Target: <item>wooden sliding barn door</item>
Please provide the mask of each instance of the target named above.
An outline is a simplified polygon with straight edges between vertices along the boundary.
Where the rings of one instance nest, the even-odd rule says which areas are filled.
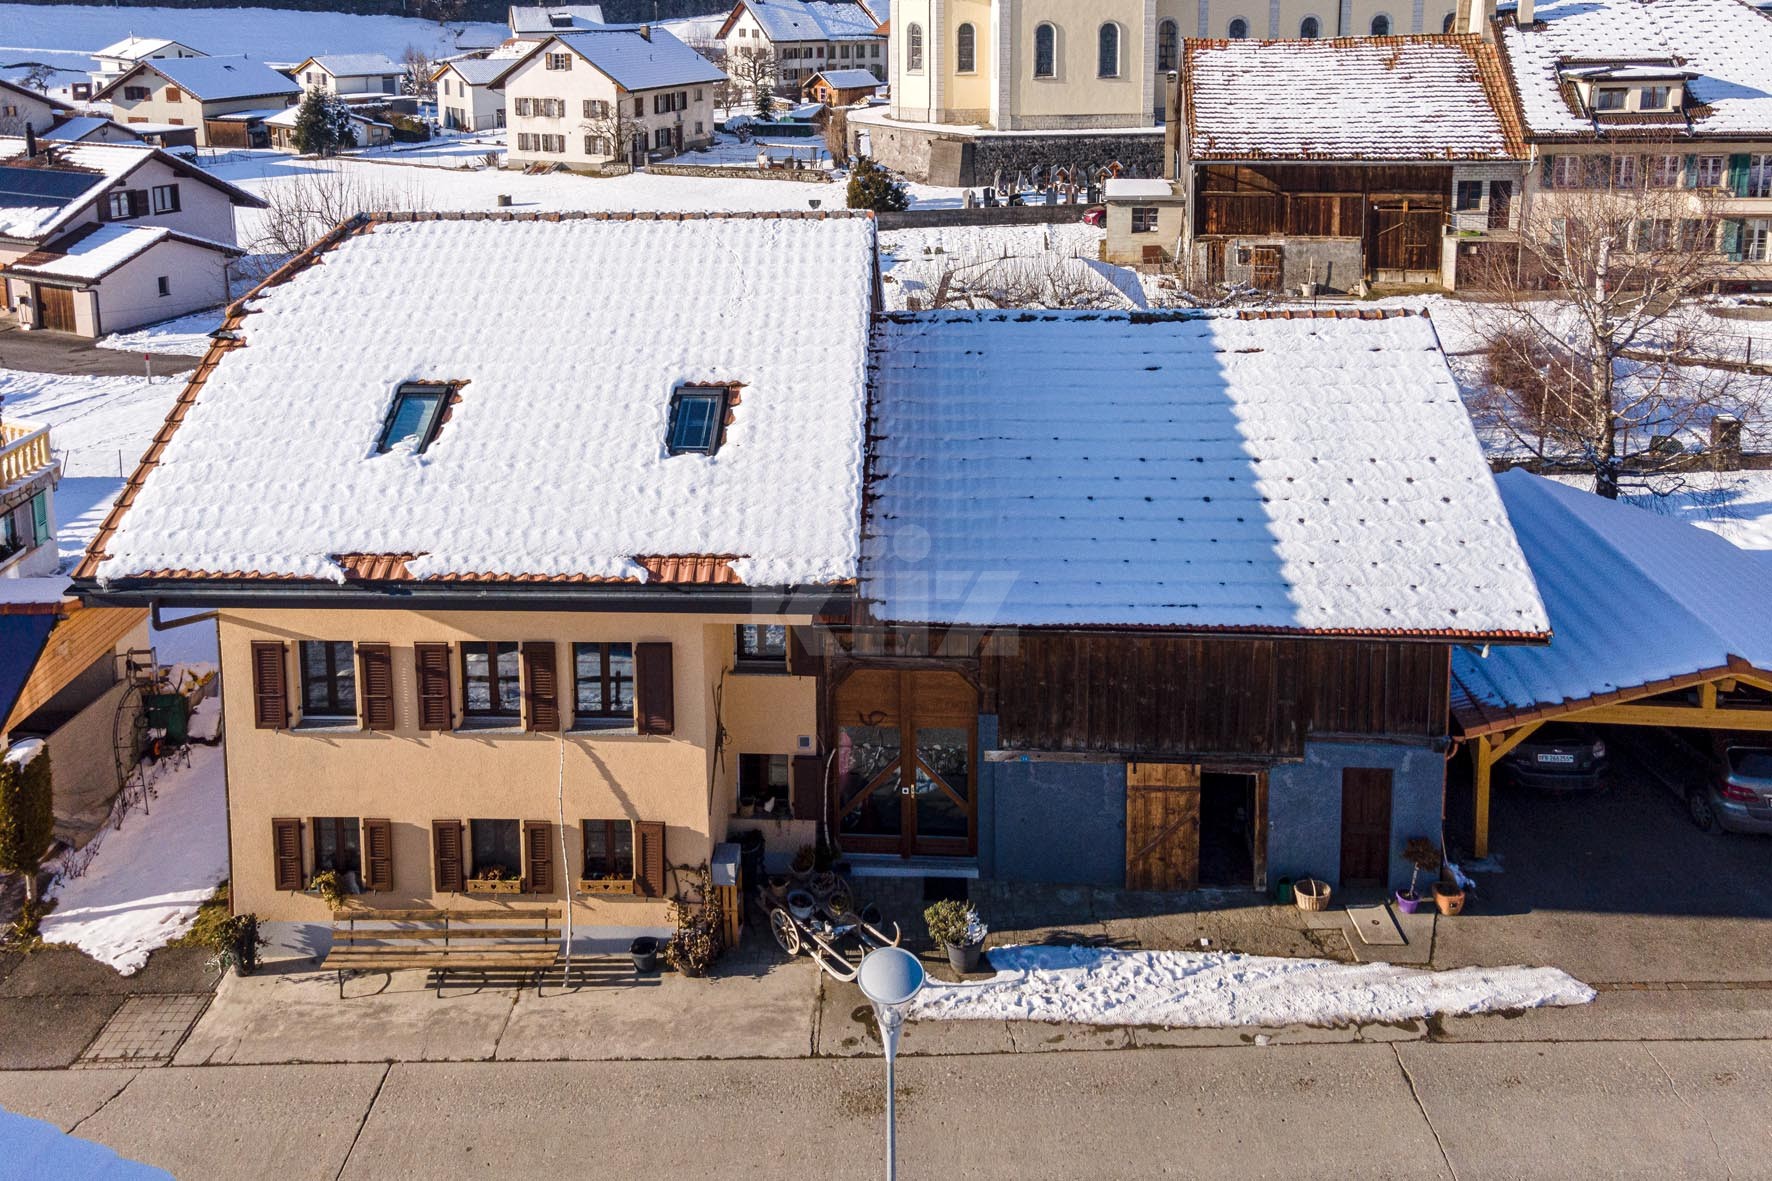
[[[1182,890],[1194,888],[1198,882],[1201,772],[1199,765],[1172,763],[1127,763],[1126,768],[1126,888],[1141,890]]]

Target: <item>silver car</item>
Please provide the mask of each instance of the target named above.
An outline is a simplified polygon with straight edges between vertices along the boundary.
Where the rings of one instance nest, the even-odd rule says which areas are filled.
[[[1687,794],[1688,811],[1693,821],[1701,830],[1772,834],[1772,747],[1731,746],[1725,748],[1716,777],[1704,787],[1692,787]]]

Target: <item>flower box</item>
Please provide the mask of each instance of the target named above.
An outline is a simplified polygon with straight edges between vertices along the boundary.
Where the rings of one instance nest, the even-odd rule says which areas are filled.
[[[634,883],[632,879],[587,879],[581,878],[578,882],[578,889],[581,893],[609,895],[630,895],[634,893]]]
[[[492,895],[521,893],[523,884],[519,879],[498,880],[470,879],[465,884],[465,892],[471,894],[485,894]]]

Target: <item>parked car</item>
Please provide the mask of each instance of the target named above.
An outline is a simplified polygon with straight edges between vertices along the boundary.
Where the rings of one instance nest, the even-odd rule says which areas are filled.
[[[1609,783],[1610,765],[1606,743],[1592,727],[1563,723],[1548,723],[1535,731],[1500,760],[1500,767],[1511,782],[1519,786],[1545,791],[1574,792],[1603,790]]]
[[[1752,833],[1772,833],[1772,746],[1750,746],[1725,744],[1715,762],[1714,775],[1706,784],[1688,790],[1686,801],[1689,815],[1700,830]]]

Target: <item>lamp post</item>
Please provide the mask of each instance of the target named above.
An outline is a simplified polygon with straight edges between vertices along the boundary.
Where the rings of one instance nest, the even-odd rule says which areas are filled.
[[[886,1160],[888,1181],[896,1181],[895,1138],[895,1087],[894,1072],[897,1047],[906,1009],[925,983],[925,971],[915,955],[899,947],[890,946],[875,949],[864,956],[858,969],[857,983],[866,998],[872,1003],[881,1034],[886,1064]]]

